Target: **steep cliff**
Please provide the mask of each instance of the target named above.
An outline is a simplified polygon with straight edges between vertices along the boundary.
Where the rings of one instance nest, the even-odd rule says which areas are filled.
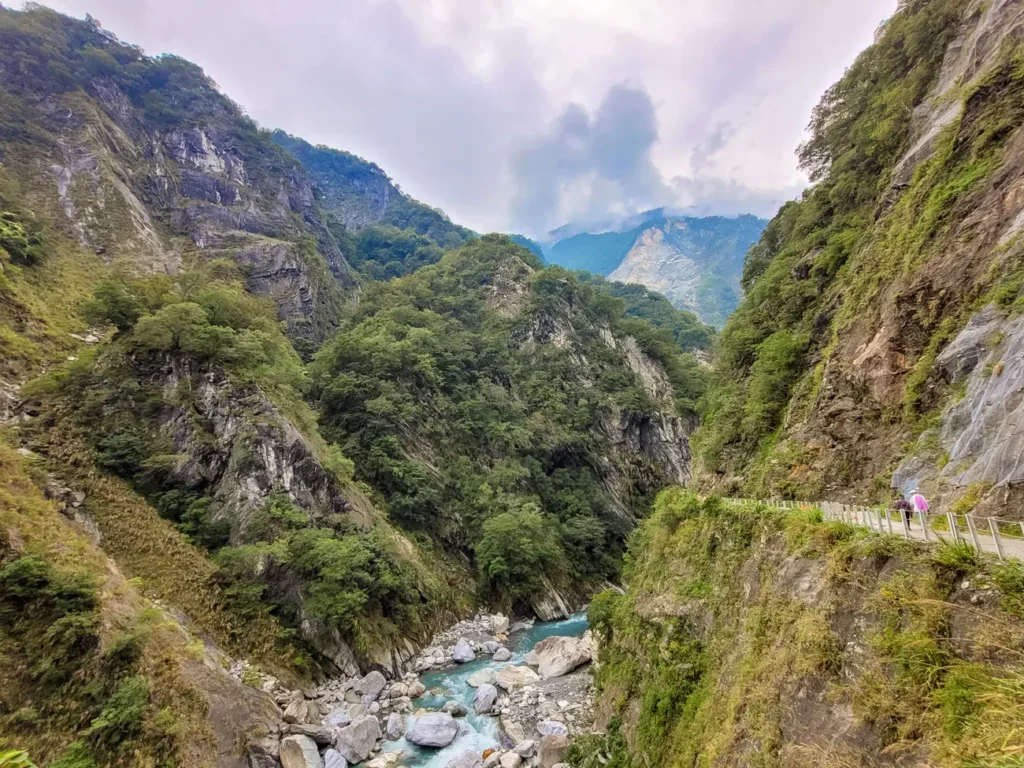
[[[702,321],[720,327],[737,306],[742,295],[740,284],[744,254],[760,235],[767,222],[750,215],[733,219],[717,217],[699,218],[667,218],[662,222],[645,226],[620,263],[607,277],[611,281],[639,284],[665,295],[676,307],[694,312]]]
[[[1002,514],[1019,514],[1023,508],[1015,473],[1017,434],[1013,404],[1020,397],[1012,356],[1021,285],[1022,255],[1019,232],[1022,210],[1020,34],[1024,17],[1022,3],[932,0],[905,3],[817,108],[800,158],[817,182],[799,202],[786,205],[748,256],[744,274],[745,300],[720,336],[717,354],[719,378],[701,409],[705,424],[696,440],[708,482],[806,498],[886,496],[889,488],[921,483],[926,492],[969,508],[979,501]]]
[[[505,238],[488,235],[405,278],[372,287],[358,312],[318,357],[312,369],[325,433],[355,461],[356,473],[384,496],[391,517],[407,528],[427,533],[451,550],[474,555],[483,587],[492,598],[524,606],[553,585],[571,588],[576,597],[617,572],[616,554],[645,504],[662,485],[688,480],[690,459],[687,438],[693,426],[692,408],[703,382],[702,370],[669,333],[624,315],[624,306],[560,268],[541,269],[534,255]],[[512,542],[501,532],[516,527],[530,532],[522,551],[504,551]]]
[[[279,130],[270,135],[273,141],[293,155],[302,163],[319,192],[325,210],[350,231],[358,232],[374,225],[388,225],[425,236],[444,249],[459,247],[473,237],[473,232],[452,222],[443,211],[430,207],[404,194],[379,166],[347,152],[320,145],[314,146],[303,140]]]
[[[784,514],[763,507],[727,505],[675,489],[664,492],[631,544],[632,563],[625,596],[609,590],[595,599],[588,612],[599,643],[599,724],[607,735],[578,741],[569,760],[573,765],[746,766],[985,766],[1010,765],[1023,747],[1020,728],[1024,616],[1021,612],[1021,566],[981,560],[968,548],[929,546],[822,521],[813,510]]]
[[[302,165],[279,148],[193,64],[169,55],[151,59],[90,22],[80,22],[36,6],[25,13],[0,9],[0,65],[4,73],[0,94],[4,116],[0,128],[0,151],[4,173],[22,205],[113,267],[135,273],[173,272],[190,259],[228,258],[244,266],[251,291],[272,297],[294,334],[322,340],[337,322],[343,296],[355,288],[354,276],[327,228]]]

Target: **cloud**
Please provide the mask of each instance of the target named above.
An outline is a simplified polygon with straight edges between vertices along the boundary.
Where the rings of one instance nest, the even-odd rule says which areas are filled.
[[[871,39],[878,22],[894,10],[897,0],[634,0],[630,3],[564,0],[144,0],[44,0],[55,9],[81,17],[90,12],[119,37],[153,53],[174,52],[196,62],[260,123],[358,154],[381,165],[407,191],[478,231],[547,226],[564,215],[611,215],[658,204],[753,205],[805,183],[793,156],[815,101]]]
[[[511,162],[514,191],[511,203],[512,227],[537,235],[568,220],[588,219],[611,213],[628,213],[665,199],[671,193],[651,159],[651,150],[658,138],[655,110],[649,94],[641,88],[617,84],[608,91],[592,116],[579,104],[569,104],[544,133],[526,142],[514,152]]]

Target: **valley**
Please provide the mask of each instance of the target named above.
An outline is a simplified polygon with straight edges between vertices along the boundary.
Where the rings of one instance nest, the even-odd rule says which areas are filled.
[[[1024,588],[1021,424],[1024,182],[1024,0],[904,1],[816,107],[797,158],[812,184],[772,218],[677,215],[671,206],[571,222],[540,239],[475,231],[409,194],[376,162],[257,123],[196,65],[171,53],[152,57],[100,25],[37,6],[0,10],[0,764],[33,768],[590,768],[1013,767],[1024,754]],[[932,505],[906,525],[895,502],[915,492]]]

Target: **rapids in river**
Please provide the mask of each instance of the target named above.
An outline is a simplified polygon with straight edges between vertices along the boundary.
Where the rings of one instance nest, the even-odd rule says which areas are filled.
[[[427,693],[413,701],[414,709],[441,709],[446,701],[455,700],[467,707],[469,714],[460,720],[460,732],[453,743],[440,750],[421,747],[406,740],[388,741],[383,744],[383,751],[404,750],[405,754],[399,764],[413,768],[444,768],[452,758],[465,751],[473,751],[480,754],[487,749],[500,747],[499,727],[497,718],[486,715],[475,715],[473,709],[473,700],[476,689],[467,684],[467,678],[475,672],[490,667],[498,670],[506,666],[522,664],[523,657],[540,641],[551,636],[582,636],[588,628],[586,614],[576,614],[568,619],[554,622],[537,622],[531,628],[510,634],[506,645],[513,654],[511,661],[495,662],[485,655],[479,655],[475,661],[440,670],[426,672],[418,678],[427,688]],[[407,725],[411,725],[414,718],[411,713],[407,718]]]

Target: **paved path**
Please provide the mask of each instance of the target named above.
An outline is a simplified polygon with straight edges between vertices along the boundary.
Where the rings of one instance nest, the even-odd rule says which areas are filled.
[[[941,541],[951,542],[959,540],[1004,559],[1011,558],[1024,560],[1024,523],[970,515],[952,515],[932,512],[925,516],[927,531],[922,527],[920,515],[915,514],[908,527],[896,512],[831,502],[784,502],[767,500],[730,499],[735,502],[752,501],[783,509],[820,508],[826,519],[842,521],[866,527],[876,532],[903,536],[917,540],[937,543]]]

